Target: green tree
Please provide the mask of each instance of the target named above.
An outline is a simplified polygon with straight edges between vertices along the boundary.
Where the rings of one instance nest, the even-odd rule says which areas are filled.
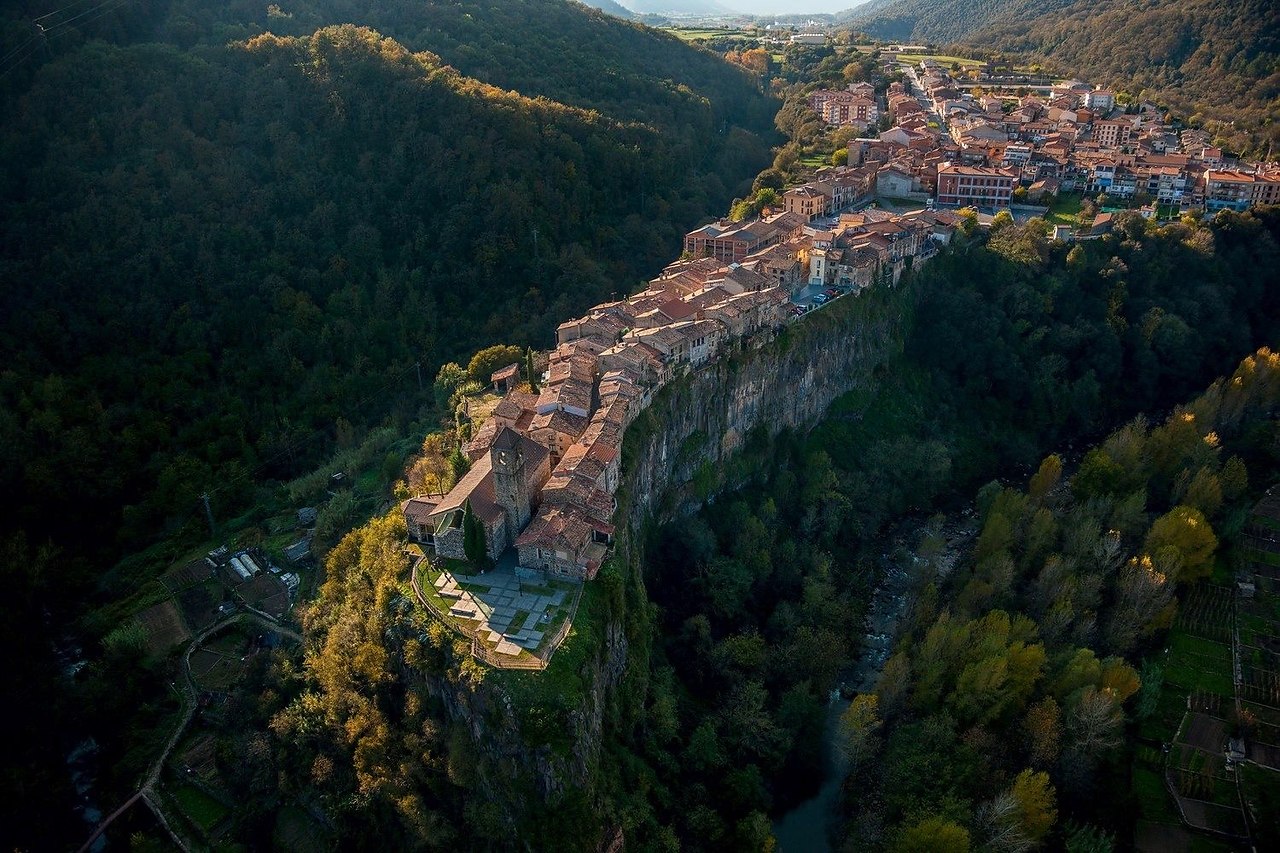
[[[852,764],[855,768],[874,751],[877,740],[877,734],[882,724],[878,714],[879,697],[874,694],[857,694],[840,718],[840,730],[844,740],[844,747]]]
[[[1081,825],[1068,821],[1065,826],[1066,833],[1065,846],[1066,853],[1114,853],[1114,836],[1101,828],[1087,824]]]
[[[508,345],[495,345],[483,349],[475,353],[469,363],[466,371],[468,378],[482,386],[488,384],[493,373],[499,369],[512,364],[518,364],[522,359],[523,354],[519,347]]]
[[[1031,499],[1038,502],[1043,500],[1046,495],[1056,487],[1061,477],[1063,467],[1061,457],[1056,454],[1052,454],[1044,459],[1037,471],[1032,477],[1029,484],[1028,495]]]
[[[471,465],[470,461],[466,455],[462,452],[462,447],[460,443],[455,443],[453,449],[450,453],[448,460],[454,483],[461,479],[470,469]]]
[[[1019,773],[1011,789],[1011,794],[1018,805],[1019,813],[1019,822],[1029,838],[1037,843],[1043,840],[1057,819],[1056,798],[1054,789],[1046,772],[1029,770]]]
[[[1029,757],[1032,764],[1037,767],[1050,767],[1058,757],[1063,729],[1061,710],[1053,697],[1046,697],[1042,700],[1029,708],[1024,719],[1024,726],[1027,736]]]
[[[527,348],[525,355],[525,370],[526,378],[533,394],[538,394],[539,390],[538,379],[534,364],[533,352],[531,348]]]
[[[786,176],[779,170],[771,167],[760,172],[755,179],[752,186],[752,192],[755,193],[764,188],[769,188],[779,192],[786,187]]]

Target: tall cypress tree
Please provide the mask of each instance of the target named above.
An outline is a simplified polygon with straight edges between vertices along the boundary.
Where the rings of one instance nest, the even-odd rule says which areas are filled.
[[[463,541],[465,558],[474,566],[482,569],[487,567],[487,546],[485,529],[482,523],[474,513],[468,500],[464,505],[463,528]]]
[[[525,360],[525,369],[527,380],[530,386],[532,393],[536,394],[540,393],[534,368],[533,354],[531,348],[527,348]]]

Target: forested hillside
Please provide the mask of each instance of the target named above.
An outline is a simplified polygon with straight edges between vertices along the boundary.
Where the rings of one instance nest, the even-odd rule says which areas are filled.
[[[992,21],[1002,18],[1023,20],[1038,14],[1045,14],[1070,4],[1074,0],[1045,0],[1035,3],[1024,0],[874,0],[855,8],[843,16],[855,28],[877,38],[888,40],[943,43],[958,41]]]
[[[992,482],[977,494],[980,531],[954,575],[925,572],[909,619],[874,691],[857,697],[842,721],[853,772],[846,784],[849,849],[1020,850],[1064,844],[1067,850],[1123,850],[1135,835],[1136,820],[1169,798],[1155,773],[1130,771],[1135,752],[1158,755],[1145,726],[1136,750],[1128,724],[1163,713],[1179,720],[1191,691],[1168,658],[1168,628],[1196,596],[1197,582],[1216,574],[1221,589],[1233,581],[1233,563],[1219,554],[1241,531],[1247,508],[1280,472],[1275,414],[1280,398],[1280,357],[1264,348],[1244,360],[1232,374],[1155,426],[1142,417],[1109,435],[1071,472],[1058,455],[1049,455],[1021,489]],[[1258,849],[1275,846],[1274,778],[1243,790],[1253,807]],[[1181,685],[1162,691],[1165,666]],[[1235,805],[1237,790],[1224,784],[1223,801]],[[1174,820],[1165,838],[1187,837]]]
[[[1197,113],[1254,130],[1280,118],[1280,7],[1267,0],[1075,0],[887,0],[854,10],[848,24],[877,38],[963,44],[979,50],[1015,51],[1060,73],[1121,88],[1136,96],[1155,98],[1178,109],[1185,118]]]
[[[584,4],[591,7],[611,15],[625,19],[633,19],[636,17],[635,13],[613,0],[583,0]]]
[[[429,377],[437,365],[500,338],[538,345],[570,313],[646,278],[677,252],[682,231],[726,201],[769,157],[760,135],[773,110],[747,74],[678,41],[574,5],[546,0],[458,5],[329,4],[322,13],[299,5],[288,17],[201,2],[159,4],[153,45],[134,18],[119,22],[118,44],[62,42],[22,92],[10,91],[0,176],[3,297],[3,485],[29,495],[24,511],[3,524],[62,540],[69,518],[52,525],[51,508],[65,496],[64,471],[78,470],[72,525],[111,548],[154,534],[167,517],[186,517],[196,493],[271,461],[266,476],[282,476],[328,443],[340,418],[358,428],[385,416],[388,401],[368,393],[390,381],[407,391],[415,361]],[[266,37],[226,43],[268,25],[308,32],[310,20],[347,16],[393,22],[409,47],[368,30],[335,29],[294,40]],[[455,73],[445,63],[471,71],[485,82]],[[437,46],[446,58],[409,51]]]

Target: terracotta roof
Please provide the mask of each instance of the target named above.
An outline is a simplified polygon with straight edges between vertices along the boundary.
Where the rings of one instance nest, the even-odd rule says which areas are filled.
[[[465,454],[473,462],[482,455],[487,454],[500,427],[504,428],[495,417],[484,422],[473,436],[463,447]]]
[[[523,413],[527,411],[533,411],[536,407],[538,397],[529,392],[513,389],[498,404],[493,411],[494,418],[513,424],[518,421]]]
[[[673,299],[661,305],[657,310],[661,314],[673,322],[685,319],[693,315],[694,310],[682,301],[678,299]]]
[[[587,418],[571,413],[559,410],[536,416],[530,424],[530,429],[534,431],[548,429],[563,435],[568,435],[575,438],[581,435],[589,422]]]
[[[402,502],[401,509],[407,520],[411,521],[416,524],[423,525],[427,524],[437,504],[434,499],[418,497]]]
[[[491,376],[491,382],[497,383],[518,377],[519,367],[517,363],[513,363],[496,371]]]
[[[470,469],[448,494],[441,499],[431,514],[433,518],[443,518],[447,513],[462,509],[469,499],[473,512],[488,524],[495,523],[504,516],[504,512],[496,503],[492,474],[491,457],[486,454],[476,460]]]

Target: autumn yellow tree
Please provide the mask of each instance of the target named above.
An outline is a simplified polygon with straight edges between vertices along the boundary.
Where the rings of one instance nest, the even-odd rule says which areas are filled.
[[[1164,548],[1173,548],[1182,557],[1182,568],[1177,581],[1188,582],[1208,575],[1212,570],[1212,559],[1219,541],[1201,510],[1182,505],[1174,508],[1154,522],[1145,540],[1144,550],[1147,554],[1158,555]]]
[[[902,830],[892,848],[897,853],[967,853],[970,848],[970,838],[968,830],[954,822],[941,817],[928,817]]]

